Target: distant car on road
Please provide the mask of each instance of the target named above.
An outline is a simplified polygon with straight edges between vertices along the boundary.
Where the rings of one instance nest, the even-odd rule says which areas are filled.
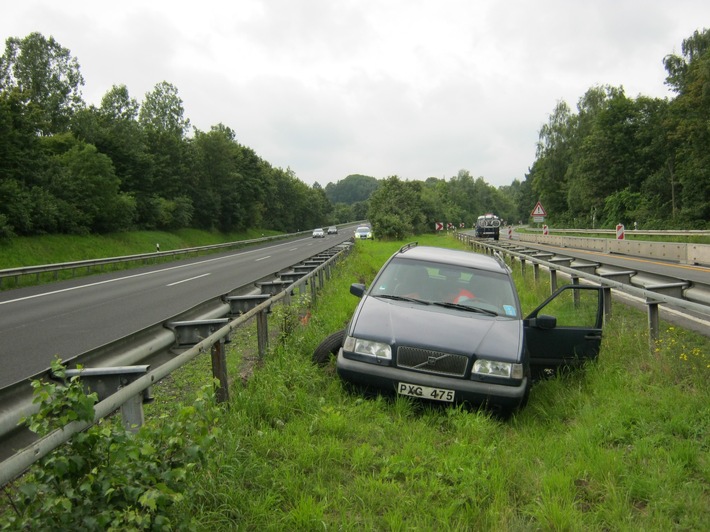
[[[324,228],[317,228],[313,231],[312,236],[314,238],[323,238],[325,237],[325,233],[323,229]]]
[[[602,287],[572,284],[562,287],[524,318],[509,267],[500,258],[466,251],[410,244],[404,246],[387,261],[368,288],[362,283],[351,284],[350,293],[362,298],[347,327],[328,336],[313,353],[314,363],[325,364],[335,355],[335,368],[341,379],[369,390],[392,393],[435,402],[485,405],[509,414],[527,402],[533,376],[546,374],[565,367],[579,366],[597,357],[602,339],[603,297]]]
[[[327,234],[338,234],[338,230],[336,226],[329,226],[327,230]]]
[[[354,234],[356,239],[373,239],[373,236],[371,228],[367,226],[358,226]]]

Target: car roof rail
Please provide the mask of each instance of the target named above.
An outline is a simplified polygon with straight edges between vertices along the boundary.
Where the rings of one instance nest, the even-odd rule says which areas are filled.
[[[418,242],[416,240],[415,242],[411,242],[407,244],[406,244],[400,248],[399,253],[403,253],[409,249],[410,249],[417,246],[418,244]]]

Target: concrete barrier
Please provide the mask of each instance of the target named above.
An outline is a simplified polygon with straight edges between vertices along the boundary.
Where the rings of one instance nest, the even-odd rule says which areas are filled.
[[[546,235],[523,233],[516,233],[516,239],[521,241],[552,245],[563,247],[570,247],[607,253],[613,253],[672,261],[687,264],[710,265],[710,245],[704,244],[693,244],[669,242],[654,242],[637,240],[601,238],[570,237],[557,235]]]

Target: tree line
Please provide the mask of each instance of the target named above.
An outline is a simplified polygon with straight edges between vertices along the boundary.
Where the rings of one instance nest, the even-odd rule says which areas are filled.
[[[259,228],[289,232],[368,218],[379,236],[403,237],[413,233],[434,230],[435,222],[472,225],[478,215],[492,211],[511,223],[526,222],[538,199],[545,205],[551,223],[573,227],[612,227],[617,223],[638,223],[643,227],[708,227],[710,216],[710,33],[703,29],[682,42],[682,54],[664,57],[668,87],[677,94],[673,99],[625,96],[623,87],[593,86],[580,98],[575,113],[561,100],[540,129],[536,157],[522,180],[514,179],[509,186],[495,187],[464,169],[450,179],[403,180],[394,175],[382,179],[356,174],[326,186],[303,184],[292,170],[275,167],[237,139],[234,130],[220,123],[203,132],[191,126],[176,87],[163,80],[140,102],[130,95],[126,85],[113,85],[97,106],[84,103],[80,89],[84,82],[78,62],[60,43],[39,33],[7,39],[4,53],[0,58],[0,237],[54,233],[101,233],[140,229],[172,230],[187,227],[228,232]]]
[[[191,130],[177,88],[167,82],[158,83],[140,103],[130,95],[126,85],[114,85],[103,97],[99,106],[84,104],[80,89],[84,82],[77,59],[59,43],[36,32],[22,38],[7,38],[4,56],[0,57],[0,236],[29,235],[52,233],[101,233],[140,229],[172,230],[187,227],[230,232],[259,227],[287,232],[310,228],[328,219],[333,208],[321,187],[305,185],[291,170],[274,167],[248,147],[238,142],[234,131],[220,123],[207,131]]]
[[[510,186],[492,188],[481,178],[474,179],[466,169],[450,180],[429,179],[423,182],[400,181],[396,176],[384,180],[370,198],[368,214],[378,234],[397,236],[433,228],[434,221],[472,224],[479,213],[492,212],[511,223],[528,222],[536,201],[541,201],[548,214],[547,223],[574,228],[613,228],[617,223],[645,228],[710,228],[710,30],[696,31],[682,43],[681,55],[671,54],[662,59],[667,73],[666,85],[677,95],[673,98],[627,97],[622,87],[600,86],[590,88],[580,99],[575,113],[564,100],[559,102],[540,131],[535,160],[522,180],[515,179]]]
[[[647,228],[679,227],[690,228],[710,228],[710,65],[710,30],[695,32],[681,44],[682,55],[671,54],[662,59],[667,73],[666,85],[677,95],[673,98],[626,97],[623,87],[600,86],[589,89],[579,100],[575,114],[565,102],[559,102],[540,131],[535,161],[525,180],[556,222],[571,227],[612,226],[617,223],[628,225],[637,222]]]

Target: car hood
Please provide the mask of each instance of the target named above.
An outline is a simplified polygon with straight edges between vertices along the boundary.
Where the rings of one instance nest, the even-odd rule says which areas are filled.
[[[361,302],[352,320],[348,334],[355,337],[385,342],[395,347],[401,345],[424,348],[441,352],[462,354],[479,358],[489,358],[514,362],[519,362],[522,350],[523,332],[522,320],[503,317],[495,317],[482,314],[408,302],[403,302],[365,296]]]

